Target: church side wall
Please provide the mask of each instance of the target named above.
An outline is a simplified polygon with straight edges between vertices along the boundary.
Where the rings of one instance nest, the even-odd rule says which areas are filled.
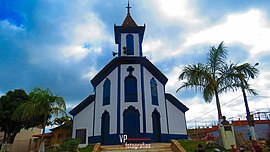
[[[131,33],[124,33],[126,34],[121,34],[121,52],[125,51],[123,49],[123,47],[126,47],[126,38],[127,34],[132,34],[134,38],[134,55],[127,55],[130,56],[140,56],[140,48],[139,44],[140,46],[139,39],[139,34]],[[124,56],[126,55],[122,54],[120,55]]]
[[[106,110],[109,112],[110,118],[110,134],[116,134],[117,132],[117,99],[118,73],[118,68],[116,68],[99,84],[97,85],[96,90],[96,102],[95,121],[95,132],[94,136],[100,136],[101,134],[101,120],[103,112]],[[103,84],[107,77],[109,79],[111,83],[110,96],[110,104],[108,105],[103,106]]]
[[[160,114],[161,133],[163,134],[167,134],[168,133],[167,126],[167,120],[165,102],[165,96],[164,85],[157,80],[148,70],[144,68],[144,82],[145,98],[146,116],[146,132],[149,133],[153,133],[152,114],[152,113],[154,110],[156,108]],[[157,83],[158,99],[158,101],[159,105],[152,105],[151,89],[150,85],[150,81],[153,77]]]
[[[168,115],[169,125],[169,133],[172,134],[182,134],[186,135],[187,133],[187,129],[186,125],[185,114],[177,108],[170,102],[167,100]]]
[[[121,91],[120,98],[120,133],[123,133],[123,114],[124,110],[128,108],[131,105],[135,107],[135,108],[139,110],[140,116],[140,132],[143,133],[143,119],[142,106],[141,81],[141,74],[140,65],[138,64],[123,64],[125,65],[121,65],[121,81],[120,86]],[[137,88],[138,98],[138,102],[125,102],[124,80],[129,74],[127,70],[127,69],[130,65],[131,66],[135,69],[134,70],[132,74],[132,75],[136,77],[137,81]]]
[[[72,138],[75,138],[76,134],[76,129],[86,129],[86,133],[87,137],[93,135],[93,122],[94,106],[95,101],[90,104],[84,109],[75,116],[74,117],[73,125]],[[88,138],[86,138],[86,143],[89,143],[88,142]],[[85,145],[86,146],[87,144],[85,144]]]

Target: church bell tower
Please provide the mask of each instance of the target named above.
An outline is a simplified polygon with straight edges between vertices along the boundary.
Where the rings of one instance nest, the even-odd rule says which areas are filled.
[[[128,2],[127,11],[127,15],[123,22],[121,26],[114,26],[115,38],[115,43],[118,44],[118,57],[142,57],[142,45],[145,28],[145,24],[144,26],[138,26],[131,16],[130,13],[130,6]]]

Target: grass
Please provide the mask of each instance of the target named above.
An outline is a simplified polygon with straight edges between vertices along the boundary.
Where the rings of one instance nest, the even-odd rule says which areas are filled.
[[[205,151],[206,152],[212,152],[215,151],[213,150],[217,148],[219,149],[223,152],[231,152],[231,150],[227,150],[214,143],[211,144],[210,147],[206,147],[206,143],[202,141],[188,140],[179,140],[179,142],[184,149],[188,152],[194,152],[197,148],[198,144],[200,144],[204,147]],[[83,148],[79,148],[79,152],[91,152],[93,150],[94,146],[94,144],[92,144],[88,145],[89,146]],[[266,149],[264,149],[263,152],[270,152]],[[244,150],[246,151],[244,152],[250,152],[248,151]]]
[[[213,150],[217,148],[219,149],[223,152],[223,151],[226,152],[231,152],[231,150],[227,150],[215,143],[211,143],[210,147],[206,147],[206,143],[202,141],[188,140],[180,140],[178,141],[184,149],[188,152],[194,152],[197,148],[198,144],[201,144],[204,148],[205,152],[212,152],[215,151]],[[269,152],[269,149],[265,148],[264,150],[263,148],[263,152]],[[245,152],[249,152],[251,151],[245,150]]]

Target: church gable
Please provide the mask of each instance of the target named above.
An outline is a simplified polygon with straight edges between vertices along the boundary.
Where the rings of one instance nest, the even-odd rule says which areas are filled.
[[[146,69],[154,75],[155,75],[158,80],[163,84],[165,85],[166,84],[168,80],[166,76],[155,66],[147,59],[144,57],[125,57],[127,58],[121,57],[116,57],[99,72],[91,81],[91,82],[94,87],[94,88],[102,81],[117,67],[122,64],[139,64],[143,65]]]
[[[95,101],[95,95],[90,95],[85,99],[78,105],[69,112],[72,116],[75,116],[90,104]]]
[[[147,106],[156,106],[163,105],[165,101],[165,93],[164,95],[165,89],[165,84],[164,84],[156,77],[157,76],[153,74],[146,68],[145,67],[143,71],[144,79],[144,84],[145,98]]]
[[[188,108],[183,104],[176,98],[172,95],[168,93],[166,93],[165,96],[167,100],[180,110],[184,113],[190,109]]]

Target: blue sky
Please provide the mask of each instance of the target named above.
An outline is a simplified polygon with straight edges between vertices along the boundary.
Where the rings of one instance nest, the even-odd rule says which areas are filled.
[[[113,30],[114,24],[121,25],[126,15],[127,0],[79,0],[75,1],[67,0],[29,0],[25,1],[19,0],[0,0],[0,95],[17,88],[22,88],[29,92],[36,86],[43,88],[50,88],[54,93],[63,97],[67,103],[68,111],[88,95],[93,93],[93,88],[90,83],[91,78],[113,58],[112,51],[116,51],[118,47],[114,43],[114,35]],[[270,47],[269,43],[270,37],[270,1],[266,0],[257,1],[253,0],[228,0],[224,1],[206,0],[151,0],[145,1],[139,0],[131,1],[131,15],[138,25],[146,24],[143,48],[144,55],[158,67],[169,79],[165,89],[174,95],[190,108],[186,115],[189,127],[193,125],[195,120],[199,123],[204,124],[217,119],[216,110],[206,114],[204,113],[215,109],[215,102],[208,104],[204,103],[201,94],[191,91],[183,91],[176,93],[177,88],[182,84],[177,79],[183,67],[188,64],[205,61],[206,55],[210,47],[224,41],[228,50],[228,61],[240,63],[248,62],[252,64],[259,62],[260,77],[251,81],[252,87],[258,91],[259,97],[249,97],[249,103],[251,111],[267,111],[269,107],[270,82],[268,81],[270,74]],[[228,103],[222,107],[223,114],[232,119],[245,118],[245,111],[241,92],[230,92],[221,96],[221,104]]]

